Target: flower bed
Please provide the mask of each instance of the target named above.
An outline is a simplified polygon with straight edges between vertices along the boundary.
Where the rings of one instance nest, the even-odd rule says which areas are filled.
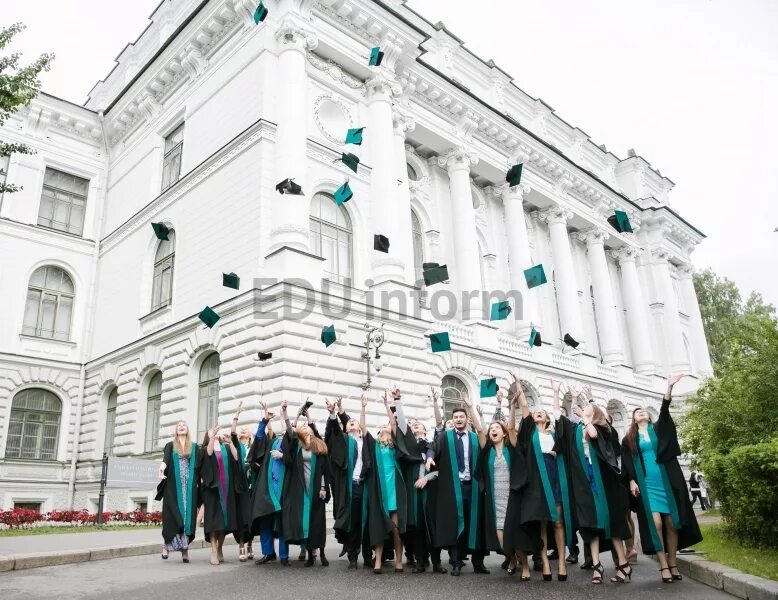
[[[32,509],[16,508],[10,511],[0,511],[0,530],[11,529],[25,529],[41,527],[82,527],[95,526],[97,522],[97,513],[90,513],[86,510],[77,511],[69,510],[60,510],[42,514]],[[162,516],[160,511],[150,512],[137,511],[131,512],[113,511],[103,513],[103,520],[105,524],[116,525],[152,525],[161,524]]]

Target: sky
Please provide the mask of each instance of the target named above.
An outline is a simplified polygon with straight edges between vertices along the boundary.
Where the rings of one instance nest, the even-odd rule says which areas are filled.
[[[543,99],[559,116],[623,159],[631,147],[677,185],[669,196],[673,209],[708,236],[692,256],[696,268],[711,267],[718,275],[736,281],[744,297],[754,289],[778,307],[778,205],[778,3],[774,0],[679,0],[652,2],[630,0],[483,0],[467,4],[462,0],[408,0],[408,5],[432,22],[441,21],[479,57],[494,60],[526,93]],[[102,0],[48,0],[42,4],[25,0],[2,0],[1,25],[21,21],[29,27],[12,45],[30,61],[43,51],[57,54],[52,71],[43,77],[43,91],[82,104],[93,85],[108,74],[119,51],[141,33],[159,0],[135,0],[121,3]]]

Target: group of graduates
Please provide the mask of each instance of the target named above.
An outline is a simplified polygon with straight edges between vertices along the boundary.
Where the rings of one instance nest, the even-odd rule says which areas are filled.
[[[577,562],[580,533],[594,585],[604,581],[600,552],[611,551],[617,568],[610,582],[621,583],[631,580],[634,531],[632,513],[637,514],[643,554],[657,554],[662,582],[671,583],[682,579],[676,567],[676,551],[702,540],[678,460],[680,452],[675,426],[669,412],[672,389],[681,376],[671,377],[655,424],[644,409],[635,409],[629,430],[621,442],[605,411],[593,401],[589,388],[573,394],[589,401],[580,405],[575,397],[570,416],[560,405],[560,384],[552,381],[554,415],[541,408],[530,410],[519,375],[510,372],[507,415],[503,413],[501,391],[493,421],[487,424],[467,394],[448,422],[444,422],[435,390],[431,395],[436,427],[430,442],[424,422],[406,417],[400,391],[396,387],[382,395],[388,421],[373,434],[366,427],[367,398],[363,396],[358,419],[346,414],[341,398],[326,401],[328,416],[322,437],[305,404],[292,424],[283,400],[278,419],[266,405],[255,435],[238,425],[242,405],[237,409],[229,436],[212,427],[200,447],[190,439],[187,424],[178,422],[173,440],[165,446],[157,498],[163,500],[163,558],[178,550],[186,563],[201,504],[205,538],[211,545],[211,564],[224,562],[222,547],[226,534],[234,534],[242,561],[253,559],[251,540],[259,534],[263,554],[254,562],[260,566],[277,560],[289,567],[289,545],[299,545],[304,566],[329,565],[325,552],[327,533],[326,505],[332,501],[335,535],[353,570],[361,554],[363,565],[380,575],[385,561],[394,559],[394,572],[403,572],[403,555],[414,573],[446,573],[440,554],[446,549],[451,575],[459,576],[468,555],[475,573],[489,574],[483,558],[492,551],[505,556],[501,567],[525,582],[531,578],[530,555],[545,581],[552,581],[549,551],[558,559],[557,580],[567,581],[567,564]]]

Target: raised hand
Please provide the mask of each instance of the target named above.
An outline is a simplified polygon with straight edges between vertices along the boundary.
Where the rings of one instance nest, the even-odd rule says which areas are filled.
[[[365,409],[368,403],[368,400],[367,396],[363,394],[360,398],[360,401],[362,409]]]
[[[678,374],[676,375],[670,376],[667,381],[668,389],[672,390],[673,386],[684,377],[684,374]]]
[[[476,409],[478,413],[482,418],[483,415],[483,406],[480,404],[479,403],[476,407]]]
[[[391,395],[395,403],[400,402],[401,397],[401,393],[399,389],[396,385],[394,385],[390,392]]]
[[[552,389],[555,395],[559,395],[561,387],[561,382],[552,379],[551,382]]]
[[[336,406],[336,402],[332,401],[328,399],[325,399],[327,411],[331,414],[333,414],[335,410]]]
[[[504,394],[502,390],[498,390],[497,394],[496,395],[496,399],[497,407],[500,408],[503,400],[504,398]]]
[[[208,432],[209,440],[214,439],[215,439],[218,434],[219,430],[220,429],[218,423],[208,430]]]
[[[434,404],[437,404],[439,397],[438,391],[433,387],[431,387],[431,397]]]
[[[235,418],[239,417],[239,416],[243,410],[243,401],[240,401],[236,411]]]
[[[469,396],[469,394],[465,391],[463,391],[461,395],[462,400],[465,405],[469,408],[473,407],[472,406],[472,401]]]
[[[593,395],[591,386],[588,384],[584,384],[581,391],[587,400],[587,401],[592,399]]]
[[[338,413],[341,414],[344,412],[343,404],[342,400],[343,400],[342,396],[338,395],[336,399],[336,402]]]
[[[265,420],[269,422],[273,419],[274,415],[274,413],[273,412],[269,410],[267,402],[263,402],[262,405],[264,412],[264,416]]]
[[[288,419],[287,418],[288,412],[288,401],[286,400],[282,400],[281,405],[281,415],[284,420]]]

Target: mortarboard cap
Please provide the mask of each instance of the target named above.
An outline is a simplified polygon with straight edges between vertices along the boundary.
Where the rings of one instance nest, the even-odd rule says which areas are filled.
[[[380,47],[373,47],[370,54],[369,61],[369,66],[380,66],[384,56],[384,53],[380,49]]]
[[[228,274],[223,272],[223,286],[237,290],[239,289],[240,283],[240,279],[238,275],[233,272]]]
[[[574,339],[570,334],[566,333],[565,332],[563,339],[564,344],[573,348],[574,349],[578,347],[579,346],[579,342]]]
[[[511,167],[508,171],[506,175],[506,180],[511,188],[512,187],[519,185],[521,181],[522,172],[523,168],[523,164],[518,164]]]
[[[258,358],[260,361],[264,361],[268,360],[272,357],[272,353],[267,352],[259,352],[258,354]]]
[[[255,24],[259,24],[260,22],[264,21],[268,14],[268,10],[265,6],[261,0],[258,5],[254,12],[253,17]]]
[[[209,328],[211,328],[219,321],[220,317],[215,311],[208,306],[206,306],[203,310],[198,316],[201,321]]]
[[[374,234],[374,249],[381,252],[388,253],[390,244],[389,239],[385,236],[381,234]]]
[[[347,144],[361,145],[363,140],[362,135],[364,127],[354,128],[348,129],[345,141],[346,145]]]
[[[493,304],[491,306],[490,320],[493,321],[506,319],[511,314],[512,310],[509,301],[500,301]]]
[[[325,347],[328,347],[333,344],[336,340],[336,334],[335,329],[333,324],[322,329],[320,340],[325,344]]]
[[[539,264],[523,271],[528,289],[531,289],[540,285],[547,283],[547,279],[542,264]]]
[[[281,182],[276,185],[276,190],[283,195],[286,193],[292,195],[301,195],[303,194],[301,186],[295,183],[292,178],[287,178]]]
[[[156,236],[159,240],[168,241],[169,239],[168,235],[171,230],[163,223],[150,223]]]
[[[616,210],[614,215],[609,216],[607,219],[608,223],[619,233],[632,233],[633,231],[630,221],[626,212],[618,210]]]
[[[439,263],[435,262],[424,262],[422,266],[423,270],[428,270],[439,266]]]
[[[528,342],[530,346],[535,346],[540,347],[542,344],[541,338],[541,334],[533,327],[532,327],[530,335]]]
[[[448,332],[438,332],[430,335],[431,349],[433,353],[446,351],[450,351],[451,349],[449,334]]]
[[[498,389],[496,378],[488,378],[480,381],[480,398],[495,397],[497,393],[497,387]]]
[[[436,266],[423,270],[424,285],[429,286],[442,282],[447,281],[449,278],[447,267],[446,265],[436,265]]]
[[[334,192],[334,198],[337,205],[341,205],[348,201],[353,197],[353,193],[349,186],[349,182],[347,180],[343,185]]]
[[[350,170],[356,173],[358,169],[358,167],[360,160],[357,156],[352,153],[342,153],[341,158],[336,160],[342,161]]]
[[[390,410],[392,413],[396,413],[397,409],[397,407],[393,405],[391,407],[390,405]]]

